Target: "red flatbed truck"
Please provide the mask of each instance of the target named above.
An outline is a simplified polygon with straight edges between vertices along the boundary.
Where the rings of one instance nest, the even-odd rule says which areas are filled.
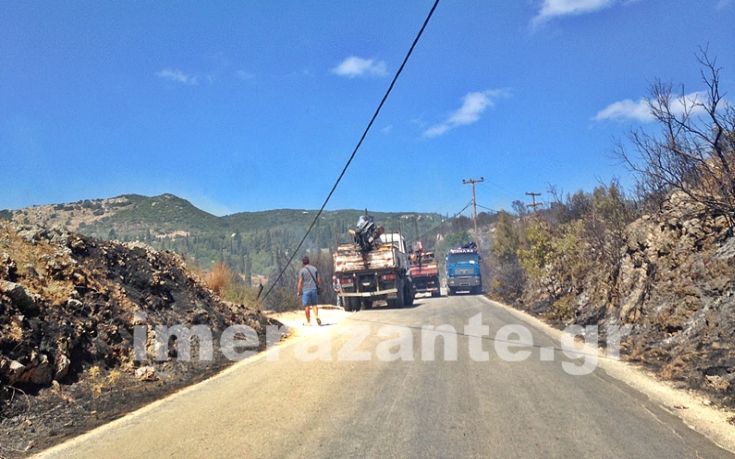
[[[430,293],[432,297],[437,297],[441,296],[440,286],[439,271],[438,265],[433,252],[429,251],[424,251],[420,244],[417,249],[412,253],[411,260],[411,267],[409,271],[414,288],[415,293]]]

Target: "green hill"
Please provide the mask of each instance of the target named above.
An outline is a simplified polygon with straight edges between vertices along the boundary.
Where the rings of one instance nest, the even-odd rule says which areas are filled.
[[[214,216],[196,207],[186,200],[170,194],[157,196],[125,195],[109,199],[87,200],[73,203],[33,207],[12,211],[12,219],[21,223],[31,223],[74,230],[93,237],[126,241],[142,241],[156,248],[177,251],[202,268],[206,268],[216,261],[224,261],[234,271],[249,279],[254,275],[269,276],[301,238],[316,214],[316,210],[298,209],[283,209],[253,212],[243,212],[221,217]],[[354,225],[364,210],[349,209],[325,211],[305,244],[304,250],[328,249],[348,239],[347,229]],[[401,231],[409,241],[415,241],[418,235],[431,234],[444,221],[440,214],[407,212],[371,212],[372,216],[389,231]],[[431,240],[423,242],[431,246]]]

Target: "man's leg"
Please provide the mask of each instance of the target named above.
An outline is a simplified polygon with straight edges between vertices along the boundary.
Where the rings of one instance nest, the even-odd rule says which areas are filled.
[[[310,318],[310,306],[306,305],[305,308],[305,313],[308,326],[309,325],[311,325]]]

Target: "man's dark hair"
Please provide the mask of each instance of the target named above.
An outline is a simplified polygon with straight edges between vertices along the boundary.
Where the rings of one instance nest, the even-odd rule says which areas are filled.
[[[302,259],[302,260],[303,265],[307,265],[311,262],[310,261],[308,256],[304,256]]]

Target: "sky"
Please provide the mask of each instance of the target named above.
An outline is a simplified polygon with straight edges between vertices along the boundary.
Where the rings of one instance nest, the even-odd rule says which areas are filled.
[[[0,7],[0,209],[135,193],[149,195],[173,193],[216,215],[277,208],[318,208],[340,172],[430,8],[432,0],[331,2],[311,0],[275,1],[152,2],[1,2]],[[634,181],[612,152],[632,129],[655,129],[644,101],[651,84],[659,78],[694,96],[704,88],[694,54],[705,45],[723,69],[721,87],[732,95],[735,87],[735,0],[442,0],[424,35],[375,124],[327,208],[365,208],[384,211],[418,211],[454,214],[468,203],[472,192],[461,179],[485,177],[477,187],[478,205],[494,209],[506,208],[529,191],[545,193],[552,185],[566,194],[617,178],[627,187]]]

